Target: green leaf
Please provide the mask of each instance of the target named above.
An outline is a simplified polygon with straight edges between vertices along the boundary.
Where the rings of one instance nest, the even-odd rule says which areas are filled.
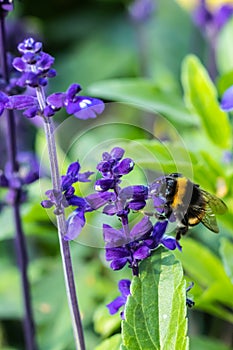
[[[111,337],[108,339],[104,340],[101,344],[96,347],[95,346],[95,350],[118,350],[120,349],[121,341],[122,341],[121,336],[120,334],[115,334],[115,335]],[[119,315],[118,316],[119,318]]]
[[[89,93],[106,99],[133,104],[137,107],[147,111],[156,113],[157,112],[164,114],[172,122],[176,124],[189,125],[196,125],[196,121],[195,117],[190,118],[190,115],[184,106],[181,98],[174,93],[168,93],[157,88],[153,82],[147,79],[139,78],[120,78],[122,79],[108,80],[92,84],[88,89]]]
[[[20,284],[20,280],[19,273],[16,268],[8,265],[4,265],[2,261],[1,262],[0,271],[1,275],[0,284],[0,296],[1,294],[0,303],[0,318],[2,319],[21,318],[23,313],[22,300],[21,295]]]
[[[192,176],[193,165],[199,162],[198,161],[193,153],[189,152],[188,151],[181,142],[177,143],[167,142],[162,143],[156,140],[136,140],[136,142],[127,142],[124,147],[137,164],[141,167],[165,173],[177,172],[184,173],[188,175]]]
[[[232,282],[233,284],[233,245],[231,241],[225,238],[222,238],[220,242],[220,252],[225,270],[227,275],[228,275]]]
[[[131,295],[128,299],[125,311],[125,319],[122,324],[123,349],[128,350],[134,349],[135,350],[142,349],[146,350],[159,349],[167,350],[184,349],[188,349],[188,339],[186,335],[187,330],[185,282],[183,278],[183,271],[180,263],[171,252],[160,247],[154,254],[140,265],[140,277],[134,277],[131,287]]]
[[[120,329],[120,319],[119,314],[111,315],[110,315],[106,305],[102,305],[96,309],[94,316],[94,328],[97,333],[101,334],[101,336],[106,337],[114,333],[119,329]]]
[[[219,70],[222,74],[227,73],[232,70],[233,70],[233,50],[232,43],[233,23],[233,19],[230,19],[223,28],[218,35],[218,40],[215,42],[217,43],[216,50],[216,56],[218,68]]]
[[[222,283],[226,282],[227,277],[221,262],[216,255],[215,255],[207,248],[205,246],[190,238],[184,238],[182,241],[182,252],[176,251],[174,253],[181,262],[188,275],[192,278],[202,286],[204,287],[208,287],[217,280]]]
[[[180,260],[188,276],[194,283],[194,287],[192,290],[192,294],[194,295],[195,307],[210,313],[228,321],[229,322],[233,322],[233,313],[229,310],[233,305],[232,297],[233,291],[233,286],[223,267],[219,258],[203,245],[189,238],[187,238],[182,240],[182,252],[175,252],[175,254]]]
[[[203,337],[191,337],[190,340],[190,350],[199,350],[203,349],[208,350],[230,350],[230,347],[227,346],[221,342],[219,340],[207,337],[201,336]]]
[[[206,70],[197,57],[193,55],[188,55],[185,59],[182,66],[182,81],[186,104],[200,119],[203,129],[210,140],[221,148],[225,149],[230,147],[232,143],[231,138],[231,130],[229,121],[226,113],[221,110],[217,98],[217,91]]]

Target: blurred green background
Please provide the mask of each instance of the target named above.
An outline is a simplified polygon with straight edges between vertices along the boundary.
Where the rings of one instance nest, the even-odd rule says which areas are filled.
[[[15,2],[15,11],[7,18],[9,50],[15,53],[16,44],[29,33],[43,42],[44,50],[55,57],[55,68],[58,73],[49,86],[46,92],[65,91],[71,83],[78,82],[83,88],[83,93],[104,99],[106,106],[105,112],[95,120],[82,121],[59,112],[55,118],[56,132],[60,164],[63,174],[71,161],[79,160],[83,171],[95,169],[103,151],[109,151],[114,145],[126,148],[126,157],[132,157],[136,163],[134,172],[126,177],[125,184],[145,184],[162,173],[181,172],[199,184],[206,190],[223,198],[229,208],[228,214],[218,218],[220,234],[214,235],[201,225],[195,226],[182,241],[183,253],[175,253],[183,264],[187,280],[196,283],[190,293],[195,301],[195,308],[188,310],[190,345],[191,350],[228,350],[232,348],[233,318],[233,214],[232,183],[233,175],[232,148],[232,119],[220,111],[216,96],[217,92],[221,95],[225,89],[233,83],[233,56],[232,52],[233,20],[229,21],[220,34],[216,52],[218,75],[214,86],[209,79],[204,66],[208,67],[208,45],[202,34],[193,23],[190,14],[172,0],[154,1],[155,8],[144,21],[134,21],[129,11],[130,1],[108,0],[89,1],[55,0],[35,2],[27,0]],[[45,350],[73,350],[72,332],[64,286],[58,240],[52,212],[47,212],[40,206],[45,190],[51,188],[43,131],[38,122],[21,120],[18,116],[18,144],[21,151],[34,150],[40,160],[43,177],[29,188],[29,201],[21,207],[30,261],[29,271],[39,348]],[[112,272],[105,261],[101,228],[103,222],[115,222],[112,218],[104,217],[99,213],[88,215],[88,223],[81,235],[71,246],[79,301],[84,325],[87,349],[94,349],[101,341],[120,331],[120,315],[110,316],[105,305],[117,296],[117,280],[130,276],[130,271]],[[0,349],[24,349],[21,323],[22,307],[19,277],[14,252],[14,230],[10,209],[3,209],[0,216]],[[0,162],[2,168],[5,162],[4,123],[1,119],[1,136],[0,145],[3,156]],[[93,191],[94,176],[91,184],[84,184],[77,189],[78,193],[85,195]],[[5,192],[0,189],[0,193],[3,197]]]

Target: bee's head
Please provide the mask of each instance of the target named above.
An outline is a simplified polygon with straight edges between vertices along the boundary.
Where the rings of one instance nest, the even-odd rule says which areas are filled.
[[[152,196],[154,196],[162,198],[167,200],[168,199],[172,198],[173,194],[174,195],[176,188],[176,181],[177,183],[176,177],[173,177],[172,175],[168,175],[166,176],[162,176],[158,178],[151,184],[150,188],[150,192]]]

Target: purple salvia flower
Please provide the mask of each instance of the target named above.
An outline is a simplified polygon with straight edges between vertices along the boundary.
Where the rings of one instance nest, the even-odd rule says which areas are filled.
[[[103,230],[106,247],[106,260],[111,262],[110,266],[113,270],[117,270],[121,269],[128,263],[131,268],[136,271],[135,274],[138,274],[138,269],[137,269],[139,261],[145,259],[145,251],[141,251],[141,255],[139,255],[139,249],[144,245],[143,242],[144,238],[149,236],[153,228],[153,227],[150,221],[146,216],[141,221],[134,226],[130,232],[130,236],[126,236],[126,235],[123,229],[124,228],[117,230],[108,225],[103,225]],[[147,258],[150,254],[150,249],[144,248],[148,251]]]
[[[22,54],[21,58],[18,57],[13,60],[13,65],[15,69],[22,73],[21,77],[18,81],[18,85],[23,87],[26,86],[36,87],[41,86],[47,86],[47,78],[53,77],[56,75],[56,71],[50,67],[54,64],[54,58],[48,54],[42,51],[42,43],[36,42],[33,38],[29,38],[24,40],[23,42],[18,45],[18,49]]]
[[[74,162],[68,167],[66,175],[61,177],[61,191],[55,190],[48,190],[46,193],[48,199],[41,202],[41,205],[45,208],[50,208],[55,206],[54,214],[60,215],[66,207],[70,206],[77,207],[70,215],[67,220],[67,230],[66,234],[63,238],[66,240],[71,240],[77,237],[80,233],[86,222],[85,213],[93,210],[93,209],[86,199],[75,195],[75,190],[72,184],[79,182],[86,182],[90,181],[89,176],[94,173],[88,172],[80,173],[80,166],[79,162]],[[106,201],[103,202],[106,203]]]
[[[231,17],[233,13],[233,6],[229,4],[224,4],[220,6],[213,12],[210,11],[207,5],[205,0],[201,0],[199,5],[195,10],[193,14],[193,19],[197,26],[201,28],[203,31],[203,29],[207,32],[212,33],[212,35],[215,35],[219,33],[219,32]]]
[[[148,20],[153,14],[156,8],[156,0],[134,0],[130,5],[128,8],[129,13],[131,18],[136,22],[144,22]]]
[[[232,111],[233,109],[233,86],[231,86],[225,91],[222,97],[220,105],[222,109],[223,110],[227,112]]]
[[[166,220],[162,221],[158,221],[155,225],[153,231],[151,235],[148,239],[145,240],[145,242],[150,249],[156,249],[159,245],[163,245],[165,247],[170,250],[175,250],[177,247],[181,252],[181,247],[178,241],[173,237],[164,235],[165,232],[167,227],[168,222],[169,221]]]
[[[76,209],[68,218],[67,221],[68,228],[65,236],[63,236],[63,239],[68,240],[73,240],[78,237],[81,232],[81,231],[85,224],[86,220],[85,221],[84,211]]]
[[[9,100],[8,96],[4,93],[0,91],[0,117],[3,113],[5,108],[6,108],[6,104],[7,104]]]
[[[118,288],[121,294],[121,296],[119,296],[110,303],[106,305],[108,309],[110,314],[112,315],[118,312],[119,309],[126,304],[127,299],[130,294],[130,289],[131,281],[127,279],[123,279],[118,282]],[[124,311],[122,311],[121,314],[121,318],[124,319]]]
[[[106,243],[106,260],[111,262],[110,267],[114,270],[118,270],[123,268],[128,263],[133,270],[134,274],[138,274],[138,263],[150,256],[152,251],[162,245],[168,249],[173,250],[177,248],[181,251],[181,247],[174,237],[166,236],[165,233],[168,221],[157,222],[154,227],[152,225],[150,221],[146,216],[141,221],[134,226],[130,232],[130,238],[126,237],[123,229],[117,230],[108,225],[103,226],[105,245]]]
[[[7,13],[8,12],[12,11],[14,7],[13,6],[13,0],[0,0],[0,10],[1,10]]]
[[[71,188],[74,183],[81,182],[90,182],[90,181],[89,177],[94,173],[92,172],[87,171],[89,172],[80,173],[80,166],[79,162],[74,162],[68,167],[66,175],[65,175],[61,177],[62,183],[62,191],[66,191],[68,193],[73,190]]]
[[[222,4],[224,5],[220,6],[214,14],[214,21],[217,31],[220,31],[223,27],[229,20],[232,17],[233,13],[233,6],[230,4]]]
[[[54,214],[56,215],[60,215],[63,211],[64,208],[68,207],[69,204],[68,203],[64,195],[59,191],[54,189],[52,190],[47,190],[45,193],[48,199],[49,200],[44,200],[41,202],[41,206],[44,208],[50,208],[54,206],[55,206]]]
[[[72,114],[76,117],[80,119],[84,119],[95,118],[97,114],[103,113],[104,107],[104,103],[98,99],[85,96],[78,96],[79,92],[82,90],[80,84],[72,84],[65,93],[55,93],[47,97],[47,103],[54,109],[59,109],[63,107],[65,108],[68,114]]]
[[[233,161],[233,155],[232,151],[229,151],[227,150],[223,152],[223,154],[222,159],[223,163],[227,164],[231,164]]]
[[[106,205],[106,203],[115,201],[116,199],[116,195],[112,192],[97,192],[99,193],[94,193],[87,196],[85,199],[93,210],[95,210],[105,205]]]
[[[102,160],[97,166],[97,170],[102,174],[103,178],[97,180],[95,186],[95,190],[98,191],[104,192],[112,189],[116,192],[118,186],[121,181],[120,179],[122,176],[127,174],[133,170],[134,164],[133,160],[130,158],[126,158],[122,159],[124,154],[124,150],[120,147],[116,147],[111,150],[110,154],[109,152],[104,152],[102,156]]]

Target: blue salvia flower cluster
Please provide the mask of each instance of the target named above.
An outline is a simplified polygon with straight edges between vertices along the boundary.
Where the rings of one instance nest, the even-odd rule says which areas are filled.
[[[48,199],[41,202],[41,205],[45,208],[50,208],[55,206],[54,214],[60,215],[64,208],[71,206],[76,208],[68,218],[67,222],[68,228],[65,236],[62,238],[66,240],[71,240],[76,238],[80,233],[86,221],[85,217],[85,213],[93,210],[85,199],[81,197],[75,195],[75,190],[73,186],[75,183],[82,182],[89,182],[89,176],[93,174],[93,172],[88,172],[80,173],[80,166],[79,162],[73,162],[68,168],[66,175],[62,176],[62,191],[52,190],[48,190],[46,193]]]
[[[39,179],[39,163],[37,159],[33,153],[29,152],[19,152],[17,159],[18,167],[19,167],[17,172],[12,172],[11,165],[9,162],[6,163],[4,171],[0,169],[0,187],[7,190],[6,198],[2,201],[2,205],[12,205],[16,201],[23,204],[27,199],[27,186],[32,183]]]
[[[40,102],[36,96],[24,94],[15,94],[23,91],[28,87],[39,89],[47,85],[48,79],[56,76],[56,71],[52,67],[54,61],[54,57],[42,51],[42,43],[36,41],[32,38],[28,38],[18,45],[18,50],[21,54],[21,57],[9,58],[9,64],[13,63],[10,71],[9,84],[2,77],[0,80],[1,87],[0,96],[0,117],[5,109],[12,110],[23,110],[23,115],[28,118],[32,118],[38,116],[52,117],[58,110],[64,107],[68,114],[72,114],[76,117],[82,119],[95,118],[97,114],[101,113],[104,108],[104,103],[99,99],[78,95],[81,90],[80,84],[72,84],[65,93],[61,92],[55,93],[47,97],[46,104],[42,107]],[[9,204],[14,200],[13,193],[10,189],[20,188],[25,185],[37,180],[39,177],[39,166],[34,164],[32,169],[27,174],[22,177],[20,173],[14,174],[6,169],[1,171],[0,178],[0,187],[10,188],[6,199]],[[52,190],[47,192],[50,201],[56,204],[56,213],[60,213],[61,201],[62,194]],[[12,4],[8,1],[2,1],[0,4],[7,12]],[[25,191],[21,191],[21,202],[25,200]],[[49,205],[48,201],[45,205]]]
[[[105,245],[105,250],[106,260],[110,262],[110,267],[114,270],[119,270],[128,265],[132,270],[132,274],[137,276],[139,273],[139,265],[141,261],[149,257],[153,251],[161,245],[171,250],[182,248],[174,237],[170,237],[165,234],[168,223],[168,220],[157,221],[154,226],[148,216],[143,216],[134,226],[130,227],[129,218],[129,213],[140,211],[145,207],[148,199],[153,197],[154,204],[156,208],[161,201],[158,197],[152,196],[154,185],[149,186],[137,185],[121,187],[122,178],[131,172],[134,167],[134,161],[130,158],[124,158],[125,150],[119,147],[115,147],[109,152],[103,152],[102,159],[97,165],[97,169],[101,177],[96,180],[95,185],[95,192],[83,198],[76,196],[75,191],[72,185],[77,182],[84,182],[89,181],[90,172],[80,173],[80,166],[78,162],[71,164],[67,171],[66,175],[62,177],[62,183],[63,195],[58,198],[54,192],[48,191],[49,200],[43,201],[42,206],[47,207],[56,206],[56,213],[62,205],[64,207],[70,206],[77,207],[67,219],[68,231],[65,239],[74,239],[79,235],[86,221],[85,214],[98,209],[102,207],[103,214],[110,216],[115,216],[119,218],[121,222],[121,228],[115,228],[107,224],[103,224],[103,234]],[[127,297],[130,293],[130,281],[122,279],[119,283],[119,289],[122,295],[108,305],[111,314],[117,312],[120,307],[125,304]]]
[[[28,118],[32,118],[38,116],[52,117],[56,112],[62,108],[65,108],[67,113],[81,119],[95,118],[97,114],[101,113],[104,109],[104,103],[98,99],[85,96],[79,96],[79,92],[81,91],[81,86],[78,84],[73,84],[64,92],[54,93],[47,97],[45,106],[42,108],[38,100],[35,96],[25,95],[20,95],[8,96],[5,92],[0,92],[0,115],[2,115],[4,109],[15,110],[24,110],[23,114]],[[52,56],[42,51],[42,42],[37,42],[32,38],[28,38],[18,45],[18,49],[22,56],[18,57],[13,60],[13,67],[22,74],[16,82],[18,86],[23,88],[28,87],[39,88],[47,85],[48,79],[56,76],[56,71],[52,67],[54,60]]]

